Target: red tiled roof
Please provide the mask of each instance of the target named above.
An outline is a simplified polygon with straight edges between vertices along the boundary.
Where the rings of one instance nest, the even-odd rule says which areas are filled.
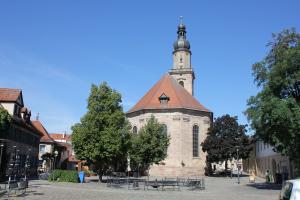
[[[53,139],[56,140],[62,140],[71,141],[71,135],[60,133],[52,133],[50,134]]]
[[[160,108],[168,109],[181,108],[201,111],[208,112],[212,112],[206,108],[202,105],[185,89],[169,74],[165,74],[150,90],[146,93],[134,107],[126,113],[131,113],[137,111],[147,109],[162,109]],[[169,98],[167,105],[160,105],[159,97],[164,94]]]
[[[72,155],[68,157],[68,161],[71,162],[80,162],[80,160],[76,159],[74,155]]]
[[[17,100],[21,93],[21,90],[19,89],[2,88],[1,88],[0,89],[0,101],[6,101],[10,102],[13,101],[17,101]]]
[[[54,142],[54,141],[48,133],[46,129],[44,127],[41,122],[36,120],[37,121],[32,121],[32,123],[36,129],[42,133],[43,135],[41,139],[40,138],[40,142],[52,142],[50,143]]]

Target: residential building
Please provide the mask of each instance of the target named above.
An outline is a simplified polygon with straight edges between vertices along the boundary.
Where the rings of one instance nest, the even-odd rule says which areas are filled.
[[[81,167],[77,165],[81,162],[75,158],[75,153],[73,149],[71,139],[71,135],[64,133],[53,133],[51,134],[50,134],[53,139],[61,145],[65,147],[65,149],[62,153],[61,157],[60,166],[65,169],[74,170],[78,169]]]
[[[64,152],[66,148],[62,145],[61,145],[57,142],[50,136],[48,132],[39,120],[34,120],[36,121],[32,121],[32,122],[36,129],[40,131],[43,135],[40,140],[39,151],[39,170],[44,172],[58,168],[61,168],[61,164],[62,152]],[[47,159],[43,159],[42,156],[44,155],[46,154],[48,155]]]
[[[11,115],[12,119],[11,125],[8,131],[0,133],[0,143],[4,145],[2,149],[1,158],[0,175],[0,179],[5,179],[10,174],[16,174],[20,177],[23,173],[24,175],[26,159],[29,163],[30,167],[27,171],[28,175],[36,175],[37,173],[38,162],[39,144],[40,139],[42,135],[33,125],[31,119],[31,111],[27,108],[24,105],[22,90],[16,89],[4,88],[0,88],[0,106],[7,110],[10,115]],[[15,165],[14,169],[9,168],[16,158],[20,161],[20,165]]]
[[[281,182],[282,179],[286,179],[289,177],[293,177],[293,172],[291,164],[289,158],[278,153],[274,150],[274,147],[260,140],[256,140],[252,145],[253,147],[248,159],[245,159],[243,163],[244,170],[246,171],[250,174],[254,173],[255,175],[260,177],[264,177],[268,174],[270,175],[271,179],[271,181],[276,182]]]

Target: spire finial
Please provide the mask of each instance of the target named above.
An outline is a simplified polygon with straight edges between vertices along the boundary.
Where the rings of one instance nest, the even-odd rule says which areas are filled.
[[[38,122],[39,118],[39,111],[36,116],[36,119]]]
[[[180,21],[180,24],[183,24],[183,16],[181,16],[179,17]]]

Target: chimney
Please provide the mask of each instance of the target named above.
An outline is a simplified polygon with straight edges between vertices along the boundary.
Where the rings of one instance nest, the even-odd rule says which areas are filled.
[[[39,118],[39,111],[36,116],[36,119],[38,122]]]
[[[66,136],[66,130],[63,134],[63,138],[67,137]]]

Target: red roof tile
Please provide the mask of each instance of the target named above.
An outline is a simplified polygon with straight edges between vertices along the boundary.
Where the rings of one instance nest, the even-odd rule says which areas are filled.
[[[10,102],[13,101],[17,101],[18,97],[20,96],[21,90],[17,89],[4,88],[0,88],[0,101],[6,101]]]
[[[71,141],[71,135],[60,133],[52,133],[50,134],[53,139],[56,140],[62,140]]]
[[[68,161],[71,162],[80,162],[80,160],[76,159],[77,158],[73,155],[72,155],[68,157]]]
[[[41,123],[40,121],[32,121],[32,123],[36,129],[42,133],[43,135],[41,139],[40,138],[40,142],[52,142],[50,143],[54,142],[54,141],[48,133],[47,131]]]
[[[202,111],[207,112],[211,112],[197,101],[189,92],[185,89],[169,74],[165,74],[150,90],[146,93],[134,107],[126,113],[131,113],[137,111],[147,109],[162,109],[160,108],[168,109],[181,108]],[[159,97],[164,94],[169,98],[167,105],[162,105],[160,102]]]

